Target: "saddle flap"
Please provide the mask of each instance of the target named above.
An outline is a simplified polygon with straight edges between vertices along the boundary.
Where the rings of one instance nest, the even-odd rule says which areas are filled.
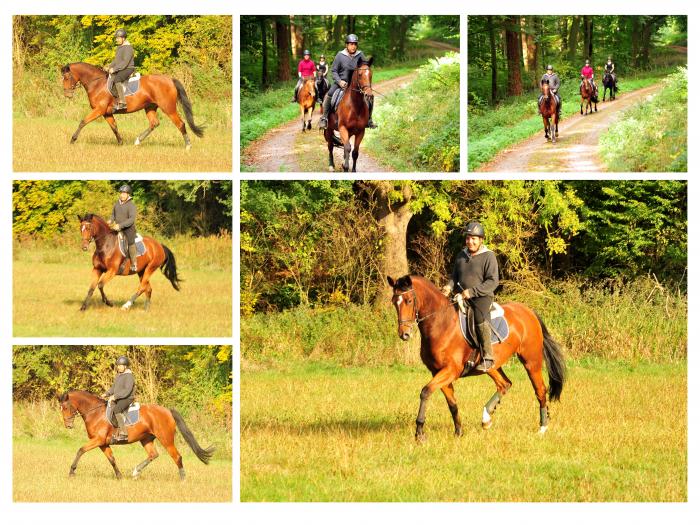
[[[143,242],[143,238],[141,234],[137,232],[135,236],[135,244],[137,248],[137,256],[143,256],[147,251],[145,243]],[[127,239],[125,235],[120,231],[118,235],[119,239],[119,248],[121,253],[123,257],[128,257],[128,248]]]
[[[472,348],[478,348],[480,347],[472,308],[468,307],[465,302],[458,299],[459,307],[459,319],[460,329],[464,338]],[[490,311],[491,340],[492,344],[496,344],[501,343],[506,340],[509,334],[509,327],[505,315],[504,309],[497,303],[493,302]]]
[[[333,111],[337,111],[337,109],[341,100],[345,93],[345,89],[337,89],[333,95],[331,102],[331,106],[333,110]]]

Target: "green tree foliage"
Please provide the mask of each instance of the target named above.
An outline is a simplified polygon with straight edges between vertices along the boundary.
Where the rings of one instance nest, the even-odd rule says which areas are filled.
[[[138,224],[140,229],[146,232],[168,235],[183,234],[201,236],[216,234],[223,231],[230,232],[231,226],[232,181],[189,180],[138,180],[128,182],[132,187],[139,212]],[[15,180],[13,184],[13,231],[16,238],[28,236],[52,237],[74,228],[77,216],[91,212],[108,218],[117,199],[117,190],[123,181],[94,180],[90,181],[50,180]]]

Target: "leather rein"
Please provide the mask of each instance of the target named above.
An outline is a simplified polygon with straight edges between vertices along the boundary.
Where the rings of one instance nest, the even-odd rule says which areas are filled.
[[[455,303],[455,299],[449,300],[448,304],[420,318],[419,312],[417,296],[414,289],[412,287],[409,291],[398,292],[395,291],[392,300],[397,297],[401,297],[410,293],[414,300],[414,319],[398,319],[399,324],[411,324],[414,322],[418,324],[431,317],[439,313],[446,308],[453,306]]]
[[[86,415],[102,407],[107,406],[104,404],[100,404],[93,407],[89,409],[83,413],[78,410],[72,403],[70,405],[71,409],[71,413],[70,418],[66,421],[70,424],[73,424],[74,419],[78,414],[85,420]]]

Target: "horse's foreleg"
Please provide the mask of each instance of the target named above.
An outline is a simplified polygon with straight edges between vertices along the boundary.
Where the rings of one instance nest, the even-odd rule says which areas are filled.
[[[416,420],[416,426],[415,439],[419,442],[425,441],[424,427],[427,404],[428,400],[434,391],[445,386],[450,384],[458,378],[460,374],[450,367],[446,367],[439,371],[426,386],[421,389],[419,410]]]
[[[302,122],[302,132],[305,132],[306,130],[306,112],[305,108],[301,105],[300,106]]]
[[[356,165],[359,154],[359,148],[362,141],[364,135],[364,131],[360,131],[355,137],[352,154],[353,163],[352,172],[356,172]]]
[[[454,388],[453,383],[443,386],[441,389],[444,395],[453,420],[455,431],[455,436],[459,438],[462,434],[462,425],[461,420],[458,409],[457,402],[454,392]]]
[[[98,286],[103,301],[107,306],[112,307],[113,303],[108,299],[104,291],[104,286],[115,276],[115,272],[110,269],[102,275],[103,276],[99,279]]]
[[[492,368],[486,373],[494,380],[497,389],[496,391],[485,405],[483,409],[482,420],[482,429],[489,429],[492,424],[492,420],[491,416],[512,384],[500,367],[498,369]]]
[[[542,117],[543,119],[543,123],[545,134],[545,139],[548,140],[549,138],[549,122],[548,118],[543,115]]]
[[[77,452],[74,460],[72,464],[69,472],[69,476],[71,477],[75,476],[75,471],[77,467],[79,461],[81,457],[84,453],[97,447],[104,442],[99,438],[93,438],[86,444],[79,448]]]
[[[134,468],[132,475],[135,480],[145,468],[154,460],[158,457],[158,453],[154,445],[153,441],[153,437],[141,439],[141,443],[148,455],[148,456],[145,460]]]
[[[334,159],[334,150],[333,139],[332,135],[333,131],[331,130],[326,130],[326,133],[332,134],[326,138],[328,150],[328,157],[329,161],[328,172],[335,172]]]
[[[123,143],[122,137],[120,135],[118,131],[117,125],[113,115],[103,115],[104,118],[107,122],[115,135],[116,139],[117,139],[118,145],[122,145]]]
[[[75,143],[82,128],[88,124],[104,114],[104,108],[97,107],[90,112],[79,124],[78,128],[72,136],[70,143],[72,144]]]
[[[97,268],[93,268],[92,274],[92,278],[90,286],[86,296],[81,306],[80,310],[82,311],[86,310],[89,301],[93,293],[99,282],[102,275],[102,270]]]
[[[99,447],[105,455],[112,466],[117,479],[122,479],[122,474],[117,466],[113,453],[111,449],[108,445],[103,445]]]

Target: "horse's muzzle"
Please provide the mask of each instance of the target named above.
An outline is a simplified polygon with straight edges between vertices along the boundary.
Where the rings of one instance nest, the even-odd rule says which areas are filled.
[[[411,335],[411,333],[409,332],[405,332],[401,334],[400,333],[400,337],[403,341],[407,341],[410,339]]]
[[[74,91],[72,90],[64,90],[64,96],[67,98],[72,98],[74,94]]]
[[[83,247],[82,245],[82,250],[85,251],[89,250],[88,249],[88,246],[84,245]]]

